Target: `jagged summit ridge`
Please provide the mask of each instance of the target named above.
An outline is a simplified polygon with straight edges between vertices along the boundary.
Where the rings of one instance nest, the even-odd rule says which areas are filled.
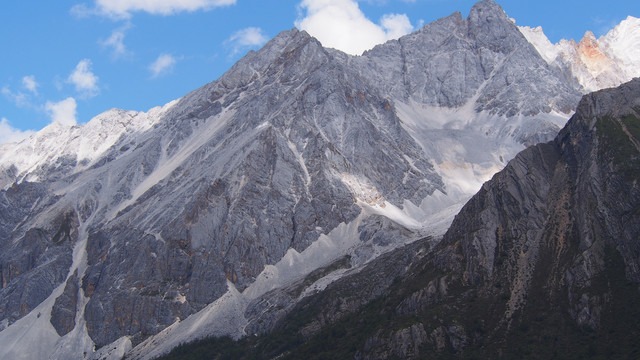
[[[629,16],[606,34],[597,39],[591,31],[587,31],[582,39],[577,43],[573,40],[562,40],[557,44],[551,44],[540,27],[534,29],[527,27],[520,27],[521,31],[536,48],[549,64],[557,63],[558,66],[567,66],[571,69],[571,73],[575,76],[586,91],[593,91],[605,88],[617,86],[634,78],[640,76],[640,33],[640,19]]]
[[[549,68],[515,26],[499,5],[492,1],[483,1],[473,6],[467,19],[456,13],[427,25],[417,32],[379,46],[352,60],[370,67],[374,81],[384,84],[394,97],[406,101],[413,100],[424,105],[456,108],[470,104],[475,111],[487,111],[494,114],[512,116],[517,114],[532,115],[554,111],[569,113],[581,95],[570,84],[559,80],[555,69]],[[535,87],[536,82],[545,82],[545,87]],[[528,102],[521,102],[518,97],[526,97]]]

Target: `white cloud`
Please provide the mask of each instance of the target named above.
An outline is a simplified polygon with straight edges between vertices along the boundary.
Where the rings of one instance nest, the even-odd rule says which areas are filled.
[[[0,121],[0,143],[17,142],[23,140],[35,132],[30,130],[22,131],[18,129],[11,126],[6,118],[2,118]]]
[[[92,62],[88,59],[84,59],[79,62],[74,70],[67,79],[67,82],[72,83],[75,87],[75,89],[85,97],[92,97],[98,94],[99,90],[97,83],[99,79],[91,70]]]
[[[70,10],[70,13],[74,16],[78,18],[86,18],[92,15],[99,15],[99,13],[94,9],[90,8],[84,3],[74,5]]]
[[[413,29],[409,19],[406,14],[387,14],[382,17],[380,22],[383,29],[384,29],[388,39],[396,39],[411,32]]]
[[[235,55],[244,49],[252,47],[259,46],[263,45],[268,39],[261,28],[255,27],[249,27],[238,31],[232,34],[230,38],[225,41],[225,44],[230,44],[233,48],[231,56]]]
[[[413,28],[407,16],[403,14],[387,14],[382,17],[381,24],[377,24],[368,19],[360,9],[356,0],[303,0],[298,7],[305,13],[304,17],[300,16],[295,23],[296,27],[307,32],[318,39],[324,46],[338,49],[350,54],[359,55],[371,48],[388,40],[397,38],[410,32]]]
[[[35,75],[31,75],[27,76],[22,77],[22,83],[24,87],[25,88],[31,92],[37,95],[37,88],[39,85],[35,79]]]
[[[92,8],[83,3],[76,5],[71,9],[71,13],[79,17],[85,17],[91,15],[102,15],[117,19],[130,18],[134,12],[145,12],[156,15],[170,15],[182,12],[192,12],[200,10],[208,10],[217,7],[232,5],[236,4],[236,0],[182,0],[178,1],[174,0],[95,0],[95,7]]]
[[[45,108],[51,118],[52,122],[57,122],[62,125],[71,126],[76,125],[76,111],[77,105],[76,100],[72,97],[68,97],[68,98],[59,102],[55,103],[47,101]]]
[[[151,65],[150,63],[149,69],[152,74],[152,78],[156,78],[167,73],[171,72],[174,66],[177,61],[176,58],[169,54],[161,54]]]
[[[115,59],[123,57],[129,54],[129,52],[126,47],[124,43],[124,39],[127,31],[131,26],[129,23],[117,29],[113,30],[109,38],[103,41],[98,42],[104,47],[112,49],[112,54]]]

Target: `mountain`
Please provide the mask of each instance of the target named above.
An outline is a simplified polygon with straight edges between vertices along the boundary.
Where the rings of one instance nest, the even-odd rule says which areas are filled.
[[[604,90],[583,97],[574,115],[554,141],[530,147],[519,154],[487,183],[461,210],[439,244],[433,246],[429,239],[420,240],[378,258],[362,269],[352,272],[312,297],[305,298],[279,318],[268,334],[235,342],[225,338],[204,340],[178,348],[171,353],[172,359],[185,359],[194,354],[210,352],[224,358],[272,358],[287,359],[310,358],[401,359],[448,358],[636,358],[640,351],[637,338],[640,333],[640,242],[640,78],[616,88]],[[294,291],[299,284],[293,284],[285,290]]]
[[[486,0],[475,5],[465,19],[457,12],[402,38],[378,46],[358,57],[322,47],[317,40],[295,29],[283,32],[258,51],[249,53],[219,79],[167,105],[144,112],[111,110],[82,125],[70,127],[53,124],[20,143],[0,146],[0,274],[0,358],[121,358],[148,358],[165,353],[180,343],[212,335],[229,335],[235,338],[268,332],[292,309],[332,283],[344,284],[344,277],[395,256],[394,249],[407,245],[427,249],[438,243],[461,206],[496,172],[525,147],[553,139],[574,110],[584,90],[566,67],[549,65],[496,3]],[[366,301],[365,286],[358,290],[359,302]]]
[[[559,66],[568,66],[571,72],[588,92],[610,87],[615,87],[640,75],[640,19],[630,16],[606,34],[597,39],[591,31],[587,31],[582,39],[577,43],[573,40],[562,40],[556,44],[552,44],[545,35],[541,27],[534,28],[526,27],[520,27],[521,32],[536,48],[542,57],[550,64],[555,64]]]

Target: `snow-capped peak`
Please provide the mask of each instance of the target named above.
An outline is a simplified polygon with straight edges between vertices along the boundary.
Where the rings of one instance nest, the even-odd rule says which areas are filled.
[[[71,166],[74,172],[88,167],[124,135],[141,132],[149,128],[160,119],[162,115],[176,103],[173,101],[164,106],[151,109],[147,112],[141,112],[112,109],[96,116],[85,124],[69,126],[55,122],[50,124],[36,133],[16,144],[0,148],[0,169],[13,169],[14,177],[0,177],[0,189],[9,186],[14,182],[23,180],[36,181],[44,174],[39,171],[40,167],[47,165],[50,169]]]
[[[546,62],[550,64],[556,59],[560,51],[557,46],[552,43],[551,42],[544,33],[542,27],[540,26],[533,28],[526,26],[518,26],[519,30],[525,37],[536,49]]]
[[[551,43],[544,33],[541,27],[534,28],[523,26],[518,28],[528,41],[533,45],[544,60],[550,65],[559,61],[559,65],[566,64],[586,91],[594,91],[604,88],[617,86],[634,78],[640,76],[640,19],[630,16],[605,35],[598,38],[591,31],[587,31],[581,41],[577,43],[573,40],[562,40],[556,44]]]
[[[619,65],[626,73],[629,78],[640,76],[640,19],[629,15],[627,18],[601,38],[600,42],[605,50],[619,60]]]

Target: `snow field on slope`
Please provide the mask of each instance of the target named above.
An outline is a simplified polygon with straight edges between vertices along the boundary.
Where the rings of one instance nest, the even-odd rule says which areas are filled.
[[[173,101],[161,107],[155,107],[146,112],[127,111],[116,109],[112,109],[98,115],[85,124],[70,126],[66,126],[55,122],[13,146],[2,147],[6,150],[0,153],[0,166],[8,168],[12,165],[16,166],[17,172],[22,177],[17,180],[39,181],[38,176],[32,173],[40,166],[46,164],[55,164],[58,159],[67,156],[75,158],[78,163],[74,172],[89,168],[97,159],[117,142],[123,135],[141,133],[152,127],[177,101]],[[68,139],[61,143],[60,139]]]

